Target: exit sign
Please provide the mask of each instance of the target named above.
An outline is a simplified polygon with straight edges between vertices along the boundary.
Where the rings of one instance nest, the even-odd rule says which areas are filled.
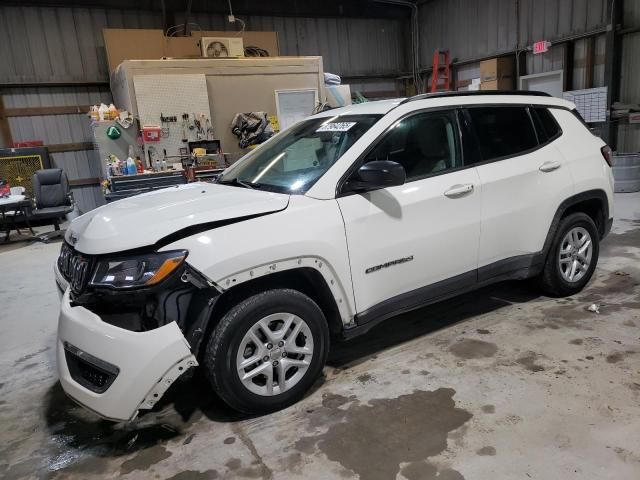
[[[546,53],[551,45],[551,42],[544,40],[536,42],[535,42],[533,46],[533,53],[535,54]]]

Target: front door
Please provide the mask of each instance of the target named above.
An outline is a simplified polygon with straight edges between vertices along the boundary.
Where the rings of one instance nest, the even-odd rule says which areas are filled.
[[[387,160],[398,162],[405,168],[407,180],[404,185],[358,194],[347,194],[337,198],[345,224],[356,306],[359,315],[375,306],[380,307],[390,303],[401,309],[419,305],[421,299],[444,293],[447,289],[468,286],[475,282],[480,228],[480,197],[479,178],[476,168],[463,166],[455,111],[426,111],[404,118],[392,125],[376,146],[366,155],[364,161]]]

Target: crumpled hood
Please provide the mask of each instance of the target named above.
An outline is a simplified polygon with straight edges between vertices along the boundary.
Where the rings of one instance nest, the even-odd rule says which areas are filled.
[[[152,245],[165,237],[188,227],[279,211],[287,207],[290,195],[215,184],[201,183],[193,183],[186,185],[167,188],[128,198],[103,206],[77,218],[71,224],[65,235],[66,240],[79,251],[86,254],[100,254],[118,252]]]

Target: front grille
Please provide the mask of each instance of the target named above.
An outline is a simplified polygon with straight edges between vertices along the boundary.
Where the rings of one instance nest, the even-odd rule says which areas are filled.
[[[101,360],[75,347],[67,342],[64,343],[65,356],[70,375],[78,383],[84,387],[96,393],[104,393],[111,385],[119,373],[119,369],[115,366]]]
[[[93,263],[91,258],[83,255],[72,249],[67,243],[63,243],[57,263],[60,272],[70,285],[72,291],[76,294],[83,292],[88,284]]]

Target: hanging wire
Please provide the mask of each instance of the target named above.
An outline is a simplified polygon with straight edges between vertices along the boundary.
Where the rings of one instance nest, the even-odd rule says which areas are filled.
[[[186,33],[186,26],[185,24],[178,24],[170,27],[166,29],[165,34],[165,36],[176,36],[179,32]],[[192,22],[188,22],[188,24],[187,25],[197,27],[197,29],[201,32],[203,31],[201,27],[198,23]]]
[[[419,27],[418,8],[416,4],[405,0],[374,0],[378,3],[383,3],[411,8],[411,32],[412,54],[412,76],[416,89],[416,93],[422,93],[424,86],[419,70],[420,57],[419,50]]]
[[[230,17],[234,17],[234,20],[237,21],[241,24],[241,28],[239,31],[235,31],[237,35],[241,35],[245,30],[246,26],[246,23],[241,18],[237,17],[234,16],[232,8],[232,4],[231,0],[228,0],[229,11],[229,15]]]

